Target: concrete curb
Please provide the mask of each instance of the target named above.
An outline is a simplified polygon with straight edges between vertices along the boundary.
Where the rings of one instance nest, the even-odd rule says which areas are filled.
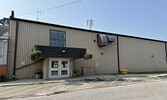
[[[10,82],[12,83],[0,84],[0,87],[14,86],[27,85],[32,85],[43,84],[58,83],[65,83],[67,81],[79,81],[84,79],[88,79],[101,78],[112,77],[110,78],[115,77],[117,76],[113,76],[109,75],[111,76],[107,75],[96,75],[92,76],[83,76],[76,78],[68,78],[59,80],[58,78],[58,80],[50,81],[46,81],[42,80],[37,82],[36,81],[32,82],[16,83],[14,83]]]
[[[4,84],[0,85],[0,87],[14,86],[28,85],[32,85],[43,84],[56,83],[61,83],[57,81],[52,81],[46,82],[40,81],[42,82],[34,82],[20,83],[15,83],[11,84],[13,83],[9,84]],[[62,81],[62,83],[63,83],[63,82]]]
[[[19,83],[19,80],[18,83],[14,83],[16,82],[15,80],[13,84],[12,82],[4,84],[0,84],[0,87],[15,86],[26,85],[31,85],[44,84],[57,83],[65,83],[67,81],[78,81],[83,79],[85,78],[82,77],[78,78],[71,78],[59,79],[52,81],[53,80],[49,81],[43,80],[40,81],[28,82]]]

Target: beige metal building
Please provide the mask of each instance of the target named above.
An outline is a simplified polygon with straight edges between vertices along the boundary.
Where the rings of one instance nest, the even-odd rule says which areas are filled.
[[[155,40],[137,37],[123,35],[111,33],[97,31],[77,28],[59,25],[28,20],[15,18],[11,16],[10,20],[9,31],[9,42],[7,58],[7,78],[17,77],[17,79],[22,78],[34,78],[36,69],[41,69],[43,74],[44,79],[52,78],[71,77],[73,72],[74,71],[78,71],[81,75],[83,71],[83,67],[91,66],[95,68],[96,74],[107,74],[118,73],[120,69],[126,69],[131,72],[167,71],[167,59],[166,61],[167,52],[166,41]],[[43,56],[41,60],[35,61],[30,61],[29,53],[34,49],[42,51]],[[86,53],[90,53],[94,56],[92,59],[88,60],[83,59],[83,55]]]

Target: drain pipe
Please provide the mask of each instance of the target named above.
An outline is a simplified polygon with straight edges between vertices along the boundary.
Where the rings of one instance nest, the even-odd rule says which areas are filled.
[[[166,58],[165,59],[167,64],[167,45],[166,44],[167,42],[165,42],[165,50]]]
[[[13,79],[15,79],[16,71],[16,62],[17,56],[16,58],[17,54],[17,50],[18,36],[18,25],[19,23],[17,19],[16,22],[16,27],[15,40],[15,46],[14,50],[15,48],[14,53],[14,59],[13,72]],[[12,13],[10,17],[10,19],[14,18],[14,11],[12,11]]]
[[[118,67],[118,73],[120,73],[120,61],[119,48],[119,36],[117,34],[117,55]]]
[[[16,28],[15,41],[15,49],[14,56],[14,60],[13,73],[13,79],[15,79],[15,75],[16,67],[16,62],[17,50],[18,36],[18,19],[16,22]]]

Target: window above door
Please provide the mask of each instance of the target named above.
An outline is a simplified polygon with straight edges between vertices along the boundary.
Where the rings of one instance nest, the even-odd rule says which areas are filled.
[[[51,28],[50,33],[50,46],[63,47],[65,47],[66,39],[66,35],[65,31],[52,30]]]

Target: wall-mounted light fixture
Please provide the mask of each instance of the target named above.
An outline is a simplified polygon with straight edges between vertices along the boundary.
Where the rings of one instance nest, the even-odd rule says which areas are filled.
[[[67,51],[63,50],[61,51],[64,53]]]

